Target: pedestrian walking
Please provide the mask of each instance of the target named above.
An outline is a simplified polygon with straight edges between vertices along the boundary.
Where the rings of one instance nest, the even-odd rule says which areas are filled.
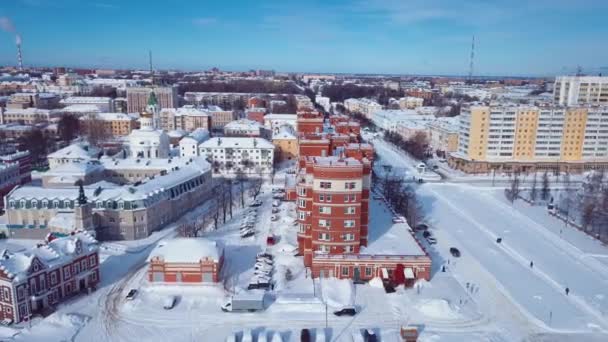
[[[568,295],[570,291],[568,287],[565,289],[566,296],[567,295]]]
[[[530,260],[530,268],[533,268],[533,264],[534,265],[532,260],[531,262]]]

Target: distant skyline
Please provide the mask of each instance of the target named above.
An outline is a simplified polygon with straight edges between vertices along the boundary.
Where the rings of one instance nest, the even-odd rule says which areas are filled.
[[[578,65],[588,74],[608,73],[608,22],[608,1],[602,0],[508,0],[368,0],[260,1],[128,0],[5,0],[0,3],[0,65],[16,65],[16,33],[23,38],[24,65],[148,69],[148,49],[153,51],[155,68],[162,69],[202,70],[214,67],[227,70],[269,69],[298,72],[464,75],[468,73],[471,38],[475,34],[476,44],[474,76],[546,76],[574,73]]]

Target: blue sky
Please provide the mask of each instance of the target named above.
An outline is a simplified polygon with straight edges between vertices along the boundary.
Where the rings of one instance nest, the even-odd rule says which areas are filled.
[[[10,23],[23,38],[24,64],[129,68],[147,68],[147,49],[153,49],[155,64],[158,68],[205,69],[215,66],[228,70],[271,69],[282,71],[429,74],[467,74],[472,34],[476,36],[475,75],[550,75],[573,72],[579,64],[589,73],[608,70],[608,0],[352,0],[260,1],[152,0],[0,0],[0,60],[0,64],[15,64],[15,38]]]

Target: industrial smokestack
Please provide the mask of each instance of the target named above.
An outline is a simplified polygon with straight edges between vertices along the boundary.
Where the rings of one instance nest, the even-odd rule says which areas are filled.
[[[23,70],[23,63],[21,46],[22,42],[21,36],[18,33],[16,36],[17,53],[18,65],[19,72]]]

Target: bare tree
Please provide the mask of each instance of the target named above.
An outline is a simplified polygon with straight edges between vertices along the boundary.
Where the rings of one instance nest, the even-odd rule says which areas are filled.
[[[548,174],[546,170],[542,178],[541,196],[541,200],[546,201],[548,201],[550,196],[550,184]]]
[[[240,197],[241,207],[244,208],[245,206],[245,183],[247,179],[245,174],[243,171],[239,170],[236,174],[235,180],[236,180]]]
[[[516,199],[518,198],[520,191],[520,184],[519,175],[518,173],[514,173],[512,178],[510,182],[510,186],[509,189],[506,189],[505,194],[508,200],[513,204]]]
[[[263,179],[261,178],[256,178],[250,182],[249,195],[253,198],[254,202],[257,198],[257,197],[261,192],[262,187],[263,183]]]
[[[537,184],[537,177],[536,172],[534,175],[532,184],[530,192],[530,200],[533,204],[537,199],[538,195]]]
[[[105,130],[104,123],[102,120],[100,120],[96,114],[91,114],[83,121],[84,127],[84,132],[90,144],[94,146],[98,146],[109,138],[110,133]]]

